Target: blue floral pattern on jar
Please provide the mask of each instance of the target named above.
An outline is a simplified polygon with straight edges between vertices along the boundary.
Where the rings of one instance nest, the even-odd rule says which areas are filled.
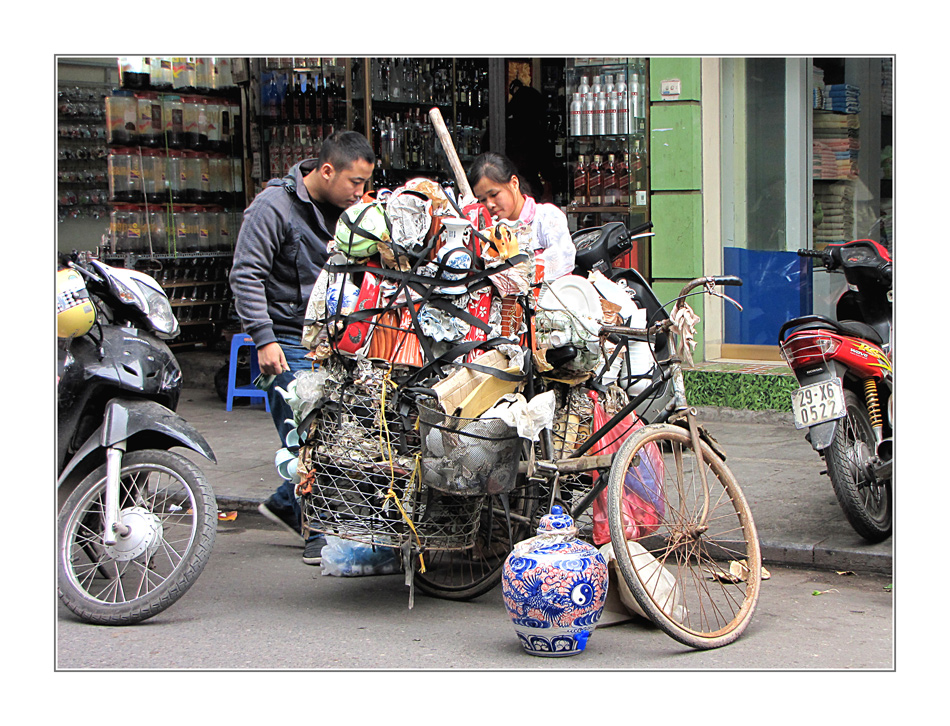
[[[515,545],[504,565],[502,583],[505,605],[524,650],[530,654],[546,656],[574,655],[583,651],[602,614],[607,592],[608,574],[606,561],[595,547],[576,538],[576,529],[571,518],[558,506],[553,506],[550,514],[543,517],[536,536]]]

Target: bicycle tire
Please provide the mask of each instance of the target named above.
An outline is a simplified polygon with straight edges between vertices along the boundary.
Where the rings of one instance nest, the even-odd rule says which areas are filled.
[[[708,489],[704,492],[688,429],[669,424],[651,424],[637,431],[622,444],[612,463],[608,481],[608,521],[619,570],[636,601],[657,626],[680,643],[696,649],[713,649],[734,642],[750,624],[759,596],[761,576],[761,550],[749,507],[731,471],[705,442],[701,442]],[[655,519],[651,520],[630,503],[624,508],[624,490],[651,485]],[[634,539],[652,556],[648,557],[616,543],[626,543],[631,519],[640,523]],[[738,567],[738,579],[726,562],[733,560],[747,563],[745,571]],[[656,454],[663,458],[662,471]]]
[[[437,598],[460,601],[472,600],[494,589],[501,581],[504,564],[515,543],[533,534],[532,524],[536,521],[536,513],[539,506],[537,484],[528,480],[525,475],[519,474],[514,490],[509,494],[510,530],[501,502],[497,496],[485,497],[475,547],[463,550],[429,550],[423,554],[426,571],[416,571],[413,576],[415,584],[422,593]]]

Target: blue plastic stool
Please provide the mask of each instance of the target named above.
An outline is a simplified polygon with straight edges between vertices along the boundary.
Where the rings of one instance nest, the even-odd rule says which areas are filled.
[[[232,412],[233,399],[239,396],[251,398],[262,398],[264,402],[266,411],[271,412],[266,392],[257,388],[252,382],[261,374],[256,354],[256,347],[251,337],[243,333],[233,335],[231,342],[226,410]],[[251,385],[236,386],[236,375],[238,363],[238,353],[241,347],[251,347],[250,369]]]

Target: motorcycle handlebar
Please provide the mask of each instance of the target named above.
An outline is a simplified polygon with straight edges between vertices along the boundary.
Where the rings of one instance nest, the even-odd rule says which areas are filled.
[[[629,230],[628,234],[632,237],[648,231],[652,229],[654,225],[652,221],[647,221]]]

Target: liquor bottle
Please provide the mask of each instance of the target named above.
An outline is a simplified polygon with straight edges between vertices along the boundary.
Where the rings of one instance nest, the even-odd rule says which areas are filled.
[[[404,140],[404,126],[397,112],[394,120],[391,125],[392,141],[391,165],[393,169],[405,169]]]
[[[630,100],[630,117],[635,119],[640,117],[640,101],[639,92],[640,82],[639,78],[638,67],[634,65],[632,72],[628,91]]]
[[[602,196],[603,190],[601,165],[602,159],[600,154],[595,154],[588,168],[588,198],[590,206],[600,206],[602,203]]]
[[[608,154],[607,160],[603,166],[602,171],[602,188],[603,202],[605,206],[616,206],[619,202],[619,192],[616,173],[615,158],[615,154]]]
[[[393,131],[392,120],[387,116],[380,124],[379,136],[380,138],[380,152],[379,156],[382,161],[382,165],[384,169],[390,169],[392,164],[392,149],[393,141],[392,137]]]
[[[618,163],[616,173],[619,203],[625,206],[630,204],[630,180],[628,160],[628,153],[624,152],[622,160]]]
[[[596,135],[606,135],[606,99],[602,91],[599,91],[594,94],[594,129],[593,133]],[[593,86],[592,91],[593,94]]]
[[[573,177],[574,204],[578,206],[588,206],[588,173],[586,160],[584,156],[579,154]]]
[[[306,88],[302,105],[304,121],[309,124],[314,124],[317,120],[315,114],[318,107],[318,96],[315,89],[313,77],[311,73],[307,73],[306,80]]]
[[[629,102],[626,84],[621,75],[615,85],[615,92],[617,95],[617,117],[618,133],[624,135],[630,133],[629,114]]]
[[[643,156],[640,150],[640,142],[638,138],[635,142],[635,144],[631,166],[632,186],[634,191],[646,190],[645,166]]]
[[[570,127],[570,135],[574,136],[578,136],[582,134],[583,116],[583,105],[581,101],[581,95],[578,91],[572,94],[572,100],[569,111]]]
[[[615,92],[614,75],[612,74],[607,74],[604,76],[604,80],[603,89],[604,93],[609,95],[610,93]]]
[[[639,85],[638,89],[639,101],[639,113],[638,118],[646,118],[646,108],[649,101],[649,92],[646,72],[642,62],[638,62],[638,81]]]
[[[581,96],[584,103],[582,133],[584,135],[594,135],[595,106],[593,96],[589,91]]]
[[[613,91],[607,92],[606,121],[605,126],[607,135],[616,135],[619,133],[618,106],[617,94]]]
[[[293,75],[293,85],[288,91],[286,98],[287,110],[286,115],[288,123],[292,124],[296,124],[302,121],[303,115],[302,107],[304,99],[300,84],[299,76]]]

